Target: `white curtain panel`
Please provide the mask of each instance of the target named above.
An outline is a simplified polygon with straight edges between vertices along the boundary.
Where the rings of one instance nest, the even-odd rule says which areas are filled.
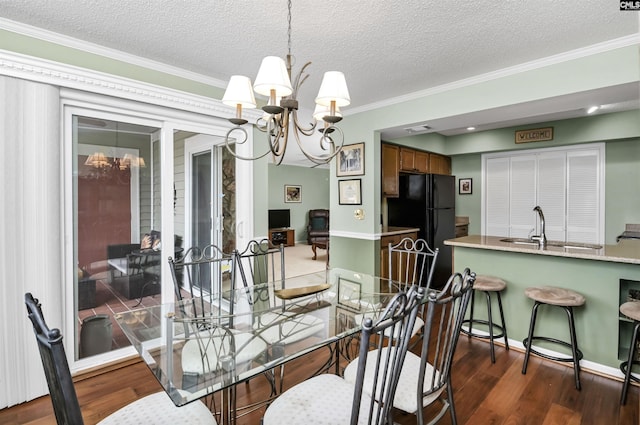
[[[0,76],[0,303],[0,409],[38,397],[48,392],[33,331],[24,306],[24,292],[31,292],[42,301],[49,326],[62,328],[65,295],[62,279],[63,256],[62,210],[63,206],[61,120],[59,91],[57,87],[9,77]]]

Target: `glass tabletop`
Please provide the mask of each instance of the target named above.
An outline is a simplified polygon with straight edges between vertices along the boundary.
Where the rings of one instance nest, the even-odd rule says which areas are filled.
[[[176,405],[180,406],[236,384],[312,351],[357,333],[364,317],[376,318],[395,293],[388,280],[343,269],[331,269],[321,272],[289,278],[282,282],[263,283],[226,292],[221,305],[206,304],[199,299],[185,299],[178,302],[134,310],[116,315],[116,319],[126,335]]]

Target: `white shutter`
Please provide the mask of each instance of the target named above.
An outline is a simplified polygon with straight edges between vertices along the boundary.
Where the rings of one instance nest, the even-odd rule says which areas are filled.
[[[567,240],[577,242],[601,243],[603,239],[600,234],[600,207],[599,164],[598,151],[587,150],[567,154],[568,171],[567,176],[568,195],[567,200]]]
[[[484,173],[485,183],[483,193],[484,205],[483,226],[482,233],[486,235],[499,236],[509,236],[509,188],[510,184],[509,169],[509,158],[494,158],[484,161],[485,167]]]
[[[536,155],[523,155],[511,158],[510,176],[511,182],[511,201],[509,207],[509,215],[510,223],[509,236],[514,237],[526,237],[531,234],[535,224],[535,214],[532,209],[536,204]]]
[[[542,208],[545,218],[545,232],[548,240],[553,240],[566,241],[566,235],[565,233],[566,225],[566,152],[562,151],[543,152],[538,157],[538,179],[537,196],[538,200],[537,204]],[[538,225],[534,233],[539,234],[541,230]]]
[[[573,147],[551,148],[483,155],[482,221],[483,225],[482,232],[486,235],[499,236],[526,237],[540,232],[537,215],[533,210],[533,206],[540,205],[545,215],[545,232],[548,240],[579,242],[604,243],[604,144],[600,143]]]

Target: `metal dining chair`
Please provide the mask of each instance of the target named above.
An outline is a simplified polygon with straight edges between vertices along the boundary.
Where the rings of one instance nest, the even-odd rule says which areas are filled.
[[[40,353],[57,423],[68,425],[80,425],[84,423],[78,399],[75,390],[63,344],[63,338],[58,328],[50,329],[45,322],[39,301],[33,297],[31,293],[25,293],[25,300],[28,316],[32,323]],[[182,407],[176,407],[166,393],[159,392],[142,398],[124,407],[102,420],[98,425],[116,425],[142,423],[149,424],[166,424],[181,423],[217,425],[213,415],[200,400]]]
[[[256,338],[249,332],[235,331],[232,319],[235,307],[236,273],[235,256],[223,253],[216,245],[209,245],[202,248],[193,247],[186,251],[179,261],[169,258],[170,267],[177,299],[182,302],[180,307],[191,311],[184,311],[182,316],[194,318],[184,329],[186,341],[181,353],[182,381],[182,388],[186,389],[198,386],[207,374],[216,372],[222,369],[222,353],[234,352],[236,372],[240,373],[244,365],[249,365],[251,361],[265,352],[267,345],[263,340]]]
[[[429,424],[436,424],[448,410],[451,416],[452,425],[457,423],[450,377],[454,355],[465,314],[472,292],[475,274],[466,269],[463,274],[455,273],[450,277],[444,287],[440,290],[432,289],[427,291],[426,322],[420,357],[409,350],[406,356],[398,382],[398,388],[392,403],[394,408],[417,415],[417,424],[423,425],[425,421],[423,409],[437,401],[443,406],[431,419]],[[356,382],[360,366],[359,359],[350,363],[345,369],[344,378],[350,382]],[[377,388],[374,384],[376,370],[374,365],[369,365],[365,374],[365,389]]]
[[[432,250],[424,239],[413,239],[408,237],[403,239],[395,245],[389,243],[389,283],[396,286],[395,289],[405,290],[410,286],[415,284],[429,289],[431,285],[436,263],[439,253],[439,249]],[[424,326],[424,304],[418,314],[414,327],[412,335],[414,336],[420,332]]]
[[[252,327],[254,331],[271,349],[271,356],[279,357],[286,346],[302,340],[324,330],[326,325],[323,320],[310,314],[290,312],[286,309],[286,300],[277,297],[274,289],[285,289],[285,262],[284,245],[274,247],[267,239],[250,241],[245,249],[241,252],[236,250],[234,254],[242,283],[247,295],[249,307],[253,314],[252,319]],[[278,385],[275,373],[270,372],[266,375],[272,385],[272,396],[282,391],[284,376],[284,365],[281,365]]]
[[[359,358],[353,383],[333,374],[317,375],[294,386],[283,393],[266,409],[263,419],[263,425],[297,424],[309,423],[330,425],[339,424],[393,424],[393,411],[391,401],[394,399],[404,361],[407,354],[412,329],[420,302],[424,295],[424,288],[414,287],[407,292],[398,292],[382,313],[374,321],[370,316],[363,321],[360,341]],[[377,388],[376,397],[367,392],[367,388]],[[376,374],[366,374],[370,370],[377,370]],[[373,345],[376,350],[370,351]]]

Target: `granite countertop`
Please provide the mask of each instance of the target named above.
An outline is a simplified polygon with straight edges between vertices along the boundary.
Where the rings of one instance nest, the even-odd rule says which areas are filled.
[[[383,227],[382,230],[381,235],[382,237],[387,236],[408,233],[415,232],[419,232],[420,228],[400,227],[389,226],[387,227]]]
[[[506,242],[502,241],[506,237],[471,235],[445,241],[446,245],[501,251],[515,252],[522,253],[584,259],[613,262],[636,264],[640,264],[640,240],[629,239],[625,240],[621,240],[618,244],[612,245],[605,245],[598,249],[570,248],[551,246],[541,249],[536,245],[529,245]]]

